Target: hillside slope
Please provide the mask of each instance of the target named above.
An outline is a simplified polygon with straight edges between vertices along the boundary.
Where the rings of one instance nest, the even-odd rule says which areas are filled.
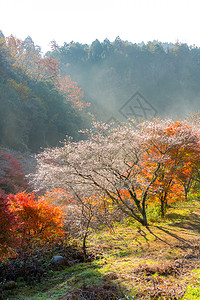
[[[6,294],[7,299],[80,299],[158,299],[174,299],[195,300],[200,299],[200,271],[199,267],[200,251],[199,243],[200,239],[200,201],[192,200],[175,206],[170,209],[165,220],[160,220],[151,224],[148,229],[132,223],[122,225],[116,224],[111,231],[104,229],[90,239],[90,244],[88,251],[97,258],[90,262],[74,264],[72,261],[72,267],[66,267],[56,271],[51,271],[48,278],[44,278],[40,284],[23,287],[23,282],[19,282],[17,290],[13,291],[8,291]],[[152,221],[156,217],[152,215]]]

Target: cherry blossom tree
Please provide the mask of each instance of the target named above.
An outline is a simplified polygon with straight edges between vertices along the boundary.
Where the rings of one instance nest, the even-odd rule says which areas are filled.
[[[64,188],[74,195],[79,201],[83,201],[83,196],[87,199],[92,196],[101,195],[100,199],[105,196],[109,198],[111,202],[119,207],[125,214],[146,226],[148,225],[146,211],[147,200],[150,196],[155,195],[160,192],[162,186],[155,184],[159,176],[165,165],[170,163],[172,150],[179,148],[183,149],[188,144],[196,143],[198,135],[194,129],[188,130],[180,130],[180,134],[174,134],[170,129],[174,122],[171,120],[156,120],[144,122],[138,125],[135,131],[131,125],[118,125],[114,128],[113,126],[106,124],[94,122],[92,130],[86,130],[82,133],[87,134],[87,138],[78,142],[74,142],[69,138],[61,148],[47,149],[39,156],[38,163],[38,172],[33,178],[33,182],[37,187],[46,188]]]

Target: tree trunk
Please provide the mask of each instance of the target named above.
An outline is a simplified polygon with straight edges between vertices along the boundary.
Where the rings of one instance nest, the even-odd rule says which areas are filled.
[[[146,213],[146,209],[144,207],[142,214],[143,218],[143,221],[142,225],[147,226],[148,226],[147,217]]]
[[[88,233],[88,231],[86,231],[86,233],[84,235],[83,239],[83,243],[82,247],[84,256],[84,261],[85,261],[87,257],[86,242],[87,237]]]
[[[163,204],[165,204],[163,200],[161,200],[161,217],[164,218],[165,214],[165,205]]]
[[[88,219],[86,226],[85,234],[84,234],[83,238],[83,242],[82,246],[84,257],[84,259],[85,261],[87,257],[86,242],[89,231],[88,231],[92,217],[94,216],[91,214]]]
[[[148,226],[147,218],[144,218],[142,222],[143,227],[144,226]]]

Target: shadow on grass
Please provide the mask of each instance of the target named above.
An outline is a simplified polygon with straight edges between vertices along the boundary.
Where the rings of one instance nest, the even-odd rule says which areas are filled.
[[[200,217],[199,215],[195,213],[190,209],[189,213],[184,215],[180,213],[180,214],[175,212],[169,213],[167,215],[167,219],[174,222],[169,225],[172,229],[171,231],[168,226],[168,228],[167,228],[162,225],[153,226],[161,231],[174,238],[185,246],[187,247],[191,247],[194,245],[190,241],[173,232],[173,228],[177,228],[181,233],[182,229],[184,229],[200,233]],[[154,233],[151,229],[147,227],[148,231],[153,235],[159,240],[169,245],[171,245],[169,243],[162,238],[159,237],[159,235]]]
[[[168,229],[162,226],[154,226],[157,228],[170,236],[174,238],[180,242],[184,244],[189,247],[193,245],[187,240],[168,230]],[[166,243],[169,245],[171,244]]]
[[[101,299],[102,300],[116,300],[120,298],[123,298],[130,293],[120,286],[120,284],[113,281],[118,278],[116,273],[111,272],[107,274],[103,275],[99,270],[101,266],[97,263],[93,262],[91,263],[81,263],[75,265],[71,267],[64,267],[58,271],[48,274],[42,283],[35,285],[31,285],[24,287],[18,285],[17,289],[8,291],[4,291],[4,299],[20,299],[18,300],[27,299],[33,300],[35,299],[48,300],[52,299],[79,300]]]
[[[168,242],[160,237],[152,231],[149,227],[148,225],[147,227],[146,227],[150,234],[151,234],[155,237],[155,241],[158,240],[159,240],[168,245],[171,246]],[[154,226],[154,227],[159,228],[158,226]]]
[[[200,216],[197,214],[191,211],[190,212],[188,215],[184,216],[177,213],[172,213],[168,214],[168,218],[172,219],[170,220],[175,220],[173,224],[170,224],[170,226],[175,227],[177,227],[181,229],[183,228],[185,229],[197,231],[199,234],[200,232]]]

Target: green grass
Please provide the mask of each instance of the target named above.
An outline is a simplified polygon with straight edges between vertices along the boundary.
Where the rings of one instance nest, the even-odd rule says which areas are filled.
[[[192,286],[194,285],[189,285],[183,299],[192,300],[199,300],[200,298],[200,287]]]
[[[98,271],[99,265],[93,262],[88,264],[89,263],[76,264],[75,266],[58,271],[51,271],[48,278],[42,280],[43,282],[39,284],[32,286],[19,287],[18,290],[7,292],[7,299],[58,299],[71,289],[75,289],[80,287],[84,284],[89,285],[97,285],[102,283],[101,275]]]
[[[200,269],[198,269],[191,272],[194,274],[192,279],[191,280],[191,284],[188,285],[186,292],[183,298],[185,300],[199,300],[200,298]]]
[[[97,250],[102,253],[101,258],[88,263],[77,264],[71,267],[67,267],[59,271],[50,271],[48,277],[39,284],[32,286],[24,286],[24,282],[19,280],[17,289],[13,291],[7,291],[5,294],[5,299],[60,299],[65,296],[68,292],[78,289],[84,286],[102,286],[105,282],[105,277],[115,273],[115,279],[108,279],[108,282],[113,282],[117,284],[119,288],[124,290],[127,297],[133,296],[137,299],[149,299],[150,294],[156,293],[156,289],[160,291],[162,295],[167,294],[169,290],[174,290],[180,300],[200,299],[200,270],[198,267],[199,261],[191,258],[186,259],[187,255],[199,252],[198,248],[200,237],[200,201],[192,201],[179,204],[169,210],[165,220],[159,220],[151,224],[148,229],[138,225],[129,221],[124,224],[116,224],[114,228],[114,232],[104,229],[90,237],[88,250],[94,253]],[[183,261],[183,265],[178,276],[174,274],[163,275],[159,275],[163,268],[174,263]],[[156,271],[149,276],[147,271],[142,272],[142,268],[147,267]],[[161,295],[160,299],[168,299]]]

